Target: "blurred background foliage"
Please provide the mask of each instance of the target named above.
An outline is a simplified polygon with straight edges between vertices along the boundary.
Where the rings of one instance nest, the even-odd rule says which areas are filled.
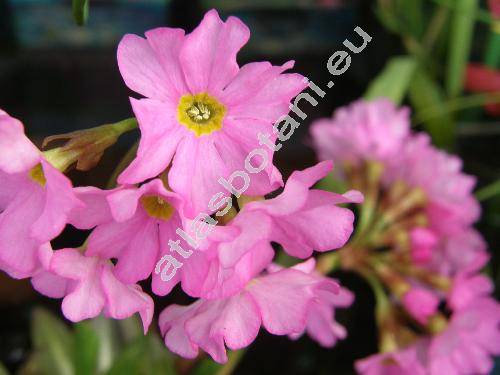
[[[251,28],[252,38],[239,56],[240,63],[264,59],[278,64],[290,59],[297,60],[295,69],[320,85],[330,80],[325,63],[331,54],[342,47],[343,40],[352,36],[354,27],[359,25],[373,37],[369,47],[353,60],[350,68],[308,117],[295,136],[277,155],[277,162],[285,173],[311,165],[315,159],[307,137],[309,124],[316,118],[330,116],[334,109],[361,97],[370,99],[385,95],[399,104],[411,105],[415,129],[429,131],[435,144],[460,155],[464,160],[466,171],[478,177],[478,198],[483,202],[484,216],[478,226],[489,243],[493,258],[488,270],[500,291],[500,266],[498,250],[500,221],[500,124],[498,120],[500,100],[500,16],[490,12],[487,1],[471,0],[174,0],[72,0],[0,0],[0,107],[24,121],[29,135],[38,145],[45,136],[117,121],[132,116],[127,96],[133,95],[122,82],[116,63],[116,45],[125,33],[143,34],[146,30],[164,25],[193,30],[207,9],[216,7],[222,16],[237,15]],[[349,337],[331,350],[324,349],[305,337],[295,342],[263,333],[246,352],[231,353],[229,365],[220,366],[203,356],[194,361],[181,360],[165,350],[154,323],[150,334],[143,336],[137,318],[113,322],[102,318],[71,325],[61,319],[60,303],[35,294],[27,281],[14,281],[0,274],[0,373],[71,375],[76,374],[279,374],[353,374],[352,362],[377,350],[373,316],[373,297],[364,282],[353,275],[337,273],[343,284],[355,292],[357,301],[350,309],[339,311],[339,320],[349,330]],[[77,185],[105,186],[116,162],[134,142],[134,136],[130,135],[107,153],[93,173],[70,172]],[[54,243],[55,248],[81,245],[86,235],[68,228]],[[170,296],[154,301],[160,309],[171,303],[189,303],[188,299],[176,290]]]

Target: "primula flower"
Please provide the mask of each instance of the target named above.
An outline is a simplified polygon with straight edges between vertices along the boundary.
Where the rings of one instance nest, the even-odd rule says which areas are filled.
[[[273,258],[274,252],[270,244],[271,240],[281,244],[286,252],[295,257],[304,258],[310,257],[313,250],[324,251],[335,249],[344,245],[352,233],[354,216],[351,210],[337,206],[346,203],[359,203],[363,196],[357,191],[350,191],[343,195],[312,189],[311,186],[331,171],[332,162],[322,162],[315,166],[292,174],[288,180],[282,193],[273,199],[246,203],[236,217],[224,226],[215,228],[213,234],[209,236],[205,249],[196,251],[187,259],[182,259],[183,265],[172,279],[165,284],[158,275],[153,277],[153,290],[157,293],[163,295],[169,292],[177,282],[181,281],[183,290],[193,297],[211,298],[220,298],[229,296],[237,292],[252,278],[265,269]],[[168,254],[166,248],[162,255]]]
[[[314,259],[290,269],[284,269],[255,278],[239,293],[225,299],[205,300],[201,299],[189,306],[170,305],[161,313],[159,323],[167,347],[174,352],[186,358],[196,358],[199,347],[210,354],[215,361],[222,363],[227,361],[225,346],[233,350],[240,349],[249,345],[256,337],[261,325],[272,334],[281,335],[299,335],[306,331],[321,343],[330,346],[336,341],[338,330],[331,314],[325,314],[325,309],[332,310],[336,303],[339,292],[339,285],[330,279],[307,272],[314,268]],[[342,296],[339,304],[344,304],[346,296]]]
[[[463,309],[471,305],[476,300],[489,295],[493,292],[494,288],[492,281],[486,276],[479,274],[470,275],[468,274],[459,274],[454,278],[452,286],[447,297],[447,303],[450,308],[454,310],[458,310]]]
[[[348,162],[356,164],[366,160],[386,161],[398,155],[401,150],[410,130],[409,125],[409,110],[405,108],[399,109],[390,101],[386,99],[379,99],[372,102],[360,101],[355,102],[348,106],[336,110],[332,119],[321,119],[314,122],[311,126],[311,135],[320,160],[330,160]]]
[[[425,192],[428,202],[425,210],[430,222],[430,227],[439,233],[446,234],[455,234],[478,219],[480,212],[480,206],[472,193],[475,183],[475,178],[462,172],[462,162],[458,157],[450,155],[432,146],[428,135],[424,134],[413,135],[406,143],[403,150],[391,163],[385,175],[385,182],[389,184],[399,180],[412,187],[419,187]]]
[[[439,239],[437,245],[432,248],[432,255],[430,261],[420,264],[433,271],[443,275],[452,276],[462,273],[469,273],[477,271],[484,267],[489,260],[489,256],[484,239],[474,228],[464,228],[461,232],[448,236],[435,237]]]
[[[419,352],[421,345],[414,345],[406,349],[393,352],[382,353],[376,354],[361,360],[356,361],[355,366],[358,373],[364,375],[407,375],[411,374],[418,375],[424,375],[428,373],[419,359]]]
[[[493,366],[492,356],[500,355],[500,305],[491,298],[480,298],[475,300],[466,307],[454,312],[448,326],[439,334],[430,340],[427,355],[427,366],[430,375],[453,374],[489,374]]]
[[[213,298],[222,298],[235,294],[245,286],[249,280],[266,268],[273,259],[274,251],[270,243],[270,236],[271,224],[270,220],[260,213],[241,212],[225,226],[215,226],[213,234],[207,237],[207,242],[197,250],[190,250],[188,245],[179,245],[182,253],[189,252],[189,256],[185,258],[178,257],[182,265],[168,280],[162,279],[161,272],[154,272],[152,284],[153,292],[160,295],[167,295],[179,281],[183,290],[192,297]],[[237,254],[237,259],[229,266],[224,266],[222,260],[223,254],[233,252]],[[174,250],[179,248],[175,246],[170,248],[163,247],[160,256],[162,257],[172,254]]]
[[[440,300],[436,294],[429,290],[418,287],[413,287],[402,296],[402,303],[408,313],[416,320],[423,325],[427,324],[428,319],[437,312]]]
[[[25,135],[22,123],[1,111],[0,116],[0,212],[0,249],[0,268],[15,278],[23,278],[31,276],[40,265],[37,254],[40,246],[58,236],[66,225],[68,215],[72,209],[84,205],[76,197],[73,191],[71,181],[49,163],[42,154],[29,140]]]
[[[206,211],[211,197],[222,189],[217,180],[222,177],[227,178],[233,172],[244,167],[246,154],[259,147],[259,133],[270,134],[269,138],[273,144],[277,136],[272,131],[272,125],[283,115],[288,114],[290,101],[308,85],[300,74],[281,74],[293,66],[293,61],[279,67],[266,62],[251,63],[239,68],[236,59],[237,52],[248,41],[250,34],[248,28],[238,19],[230,16],[225,23],[220,19],[216,11],[212,10],[207,13],[201,23],[192,33],[185,35],[183,29],[159,28],[146,32],[146,39],[133,35],[125,35],[118,48],[118,62],[121,73],[128,87],[147,98],[139,100],[131,99],[132,107],[140,125],[141,137],[137,157],[118,179],[121,184],[134,184],[156,176],[172,164],[168,174],[169,185],[188,202],[188,213],[192,215]],[[281,184],[281,176],[270,162],[264,172],[253,176],[247,195],[265,195]],[[272,162],[273,150],[268,147],[268,161]]]
[[[94,201],[92,205],[88,204],[84,213],[74,210],[70,216],[69,222],[80,229],[87,229],[94,224],[98,224],[88,238],[85,252],[86,256],[97,256],[104,259],[109,258],[114,258],[118,260],[114,273],[122,282],[133,283],[148,278],[154,269],[161,249],[168,247],[169,238],[174,238],[176,228],[183,228],[182,209],[182,201],[178,195],[165,189],[163,182],[159,179],[155,179],[138,188],[131,186],[118,188],[107,192],[88,188],[76,189],[79,198],[85,202]]]
[[[333,169],[332,161],[326,161],[301,171],[295,171],[288,180],[283,192],[275,198],[263,201],[250,202],[244,209],[251,211],[261,211],[271,218],[273,223],[271,239],[276,242],[281,244],[286,252],[292,256],[304,259],[312,255],[313,250],[322,252],[342,247],[348,240],[353,230],[354,214],[350,210],[336,205],[350,203],[361,203],[364,199],[360,192],[352,190],[342,195],[310,188]],[[226,253],[231,257],[233,254]]]
[[[66,318],[74,322],[98,316],[104,309],[104,315],[116,319],[125,319],[138,312],[142,319],[145,333],[152,320],[154,308],[153,300],[137,285],[131,283],[127,284],[120,281],[114,276],[114,267],[110,261],[96,257],[89,257],[82,255],[77,249],[63,249],[55,251],[50,261],[49,271],[68,280],[67,286],[62,305],[62,310]]]

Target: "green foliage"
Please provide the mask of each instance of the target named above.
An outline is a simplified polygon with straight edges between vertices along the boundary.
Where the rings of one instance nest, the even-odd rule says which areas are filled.
[[[437,112],[434,116],[427,119],[423,122],[424,128],[428,131],[436,145],[449,148],[453,146],[455,135],[455,125],[451,116],[444,104],[444,95],[440,87],[425,71],[421,70],[416,73],[410,87],[410,100],[414,108],[417,113],[425,113],[431,109],[435,109]]]
[[[72,359],[75,345],[75,339],[66,325],[47,311],[42,309],[36,309],[33,314],[32,329],[32,339],[35,350],[36,360],[40,372],[44,374],[63,375],[70,375],[75,374],[74,364]]]
[[[447,93],[450,97],[454,97],[458,95],[462,92],[466,66],[468,62],[475,23],[475,19],[472,17],[476,12],[478,8],[478,0],[456,0],[450,36],[448,61],[446,71],[446,87]]]
[[[417,62],[415,58],[410,56],[398,56],[390,59],[383,70],[370,84],[364,96],[368,101],[380,97],[386,97],[390,99],[396,104],[400,104],[405,96],[417,66]]]
[[[33,313],[32,328],[33,351],[29,360],[22,369],[21,374],[26,375],[94,375],[98,374],[107,375],[176,375],[173,364],[173,358],[159,338],[153,332],[143,336],[141,325],[138,319],[134,317],[121,321],[108,320],[101,317],[76,324],[71,328],[46,310],[38,309]],[[4,374],[0,366],[0,375]]]
[[[73,16],[75,20],[76,23],[80,26],[81,26],[85,25],[88,19],[89,9],[89,0],[72,0],[72,4]]]
[[[98,360],[98,355],[100,347],[99,336],[89,322],[81,322],[75,326],[75,341],[74,362],[76,375],[94,374],[97,372]]]

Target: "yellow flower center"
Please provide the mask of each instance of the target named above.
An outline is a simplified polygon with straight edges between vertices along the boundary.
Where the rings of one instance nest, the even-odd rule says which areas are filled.
[[[36,166],[32,168],[29,172],[29,176],[32,180],[40,185],[40,186],[45,187],[46,183],[46,178],[44,174],[43,169],[41,164],[37,164]]]
[[[149,216],[160,220],[167,221],[171,218],[174,212],[174,209],[169,203],[159,196],[152,195],[150,196],[145,196],[141,197],[140,201],[143,207]]]
[[[181,97],[178,106],[178,118],[179,122],[198,136],[209,134],[222,128],[222,124],[226,111],[226,107],[216,99],[207,93],[198,93],[200,94],[193,95],[187,94]]]

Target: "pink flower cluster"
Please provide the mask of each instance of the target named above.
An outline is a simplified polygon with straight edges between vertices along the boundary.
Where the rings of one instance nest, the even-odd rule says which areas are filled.
[[[359,101],[335,113],[333,119],[320,120],[312,126],[313,140],[321,159],[333,158],[344,166],[345,178],[353,185],[358,185],[363,192],[367,191],[366,199],[373,211],[372,220],[352,251],[364,251],[363,272],[379,280],[387,294],[387,300],[381,299],[377,319],[381,327],[379,334],[381,353],[357,362],[356,369],[363,374],[487,374],[493,367],[492,357],[500,354],[500,304],[492,298],[493,283],[479,272],[489,259],[484,241],[472,226],[480,214],[480,207],[472,192],[476,179],[463,173],[461,160],[438,149],[432,145],[428,136],[410,131],[409,110],[397,108],[387,100],[380,99],[370,102]]]
[[[22,123],[2,111],[0,120],[0,268],[14,278],[31,278],[34,288],[44,295],[63,299],[62,310],[67,319],[75,322],[102,314],[120,320],[139,312],[146,332],[153,318],[154,301],[137,283],[152,278],[152,291],[159,296],[167,295],[178,283],[187,295],[200,299],[188,306],[170,306],[161,313],[159,323],[166,345],[173,351],[187,358],[195,357],[200,347],[220,363],[227,360],[225,347],[236,349],[250,345],[262,325],[270,333],[296,338],[306,332],[322,345],[331,346],[347,334],[334,319],[334,308],[348,306],[354,297],[336,282],[316,272],[313,251],[324,252],[342,247],[352,234],[354,215],[344,204],[362,202],[360,192],[350,191],[342,195],[313,189],[313,185],[332,170],[332,161],[326,161],[306,170],[294,172],[283,187],[281,175],[272,162],[262,171],[253,173],[245,196],[233,201],[230,192],[221,191],[220,178],[226,179],[244,166],[247,155],[262,145],[262,139],[274,146],[276,138],[275,122],[289,110],[290,101],[307,86],[301,75],[283,72],[293,67],[293,61],[277,67],[265,62],[250,63],[241,67],[236,62],[236,54],[249,38],[249,29],[234,16],[223,22],[215,11],[209,11],[195,31],[187,35],[181,29],[161,28],[148,31],[145,38],[126,34],[118,48],[118,64],[126,85],[145,98],[130,100],[141,131],[137,156],[118,178],[119,186],[111,190],[102,190],[95,187],[74,187],[64,173],[69,166],[64,150],[40,151],[25,137]],[[81,248],[52,250],[50,241],[60,235],[67,223],[81,230],[92,230]],[[275,251],[270,242],[278,243],[289,255],[306,261],[288,269],[282,269],[273,263]],[[266,147],[267,159],[272,161],[274,148]],[[272,191],[275,197],[267,200],[262,197]],[[178,229],[184,234],[183,241],[177,237]],[[197,215],[208,208],[212,206],[207,215]]]

